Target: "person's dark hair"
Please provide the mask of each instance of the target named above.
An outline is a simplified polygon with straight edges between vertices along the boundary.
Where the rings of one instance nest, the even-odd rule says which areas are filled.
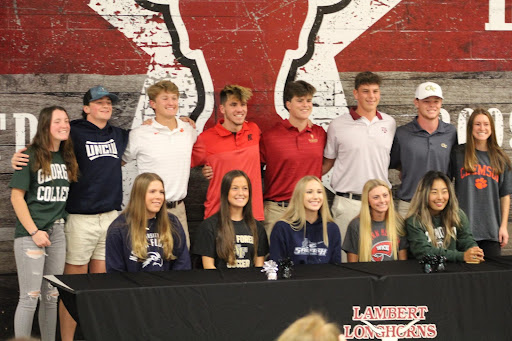
[[[248,184],[249,194],[249,198],[247,203],[243,209],[243,220],[249,228],[253,237],[253,243],[255,251],[258,249],[258,235],[256,222],[252,210],[252,187],[251,182],[246,173],[240,170],[232,170],[224,175],[221,183],[220,204],[220,208],[217,213],[218,217],[218,227],[216,239],[216,250],[218,257],[222,259],[230,265],[235,265],[235,233],[230,212],[230,205],[228,200],[228,196],[233,180],[238,177],[244,177]],[[255,256],[256,258],[257,252],[255,252]]]
[[[368,85],[375,84],[380,86],[382,81],[382,78],[378,75],[369,71],[365,71],[360,73],[356,75],[355,80],[355,84],[354,89],[358,89],[361,85]]]
[[[238,85],[226,85],[220,92],[220,102],[223,106],[225,104],[229,96],[233,96],[238,100],[241,102],[246,104],[251,97],[252,93],[251,89]]]
[[[464,169],[468,172],[472,173],[475,172],[475,166],[477,163],[477,159],[475,143],[475,139],[473,135],[473,128],[475,119],[479,115],[483,115],[487,117],[490,123],[491,134],[487,140],[487,147],[492,169],[497,174],[502,174],[507,170],[512,168],[512,165],[509,157],[498,144],[496,136],[494,119],[488,111],[482,108],[476,108],[473,112],[469,119],[467,126],[467,140],[465,148]]]
[[[286,102],[291,101],[293,97],[302,97],[308,95],[312,96],[316,93],[316,89],[313,85],[301,80],[296,81],[288,82],[284,90],[284,101]]]
[[[52,145],[50,132],[50,128],[54,111],[59,110],[65,112],[69,120],[69,116],[64,108],[60,106],[53,106],[44,108],[40,111],[36,133],[30,146],[33,150],[35,156],[32,170],[36,171],[42,169],[43,175],[51,175],[51,170],[52,155],[51,153]],[[75,155],[71,137],[64,141],[61,141],[59,150],[66,165],[68,176],[68,180],[71,182],[76,182],[78,177],[78,166]]]
[[[433,226],[432,217],[429,208],[429,198],[431,189],[435,180],[443,180],[448,189],[449,197],[448,202],[445,207],[440,213],[441,223],[445,233],[444,246],[449,245],[452,239],[456,239],[456,234],[451,227],[459,228],[461,223],[459,212],[459,204],[452,184],[447,175],[442,172],[436,171],[428,171],[419,182],[415,193],[411,201],[411,205],[408,212],[408,217],[412,216],[414,221],[419,223],[429,235],[432,245],[436,246],[436,238],[434,232],[435,227]]]

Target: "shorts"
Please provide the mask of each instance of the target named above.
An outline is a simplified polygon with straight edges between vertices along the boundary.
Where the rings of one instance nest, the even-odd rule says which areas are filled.
[[[100,260],[105,260],[105,250],[106,234],[109,226],[118,216],[118,212],[116,210],[108,212],[88,215],[76,214],[69,214],[65,227],[66,245],[66,263],[73,265],[85,265],[89,263],[91,259]]]

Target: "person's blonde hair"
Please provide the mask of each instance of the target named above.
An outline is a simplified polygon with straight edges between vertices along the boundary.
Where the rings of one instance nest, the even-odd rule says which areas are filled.
[[[163,181],[156,173],[142,173],[135,178],[127,208],[122,212],[125,214],[127,223],[129,230],[128,235],[131,240],[133,254],[142,262],[147,259],[147,249],[148,245],[146,231],[148,220],[146,205],[145,200],[149,185],[154,181],[160,181],[164,187]],[[156,230],[159,235],[159,239],[163,249],[163,255],[165,259],[170,260],[177,259],[173,252],[174,238],[181,242],[178,232],[169,219],[166,207],[165,198],[164,202],[156,216]]]
[[[155,101],[157,96],[162,92],[166,92],[171,94],[175,94],[179,96],[179,89],[176,84],[168,80],[162,80],[147,88],[146,92],[150,100]]]
[[[325,318],[318,313],[313,312],[297,320],[293,323],[285,330],[282,333],[276,341],[338,341],[341,332],[337,324],[327,322]]]
[[[461,224],[459,213],[459,205],[451,181],[444,173],[437,171],[428,171],[420,181],[413,197],[411,203],[408,213],[408,218],[412,217],[414,223],[419,223],[426,232],[427,232],[433,246],[438,248],[436,240],[432,218],[429,208],[429,197],[432,186],[435,180],[441,180],[447,185],[449,196],[448,202],[444,209],[440,212],[441,224],[445,234],[443,245],[444,249],[449,245],[452,239],[456,240],[456,233],[453,227],[459,228]]]
[[[388,190],[390,201],[388,209],[386,213],[385,220],[386,231],[388,239],[391,243],[392,247],[392,254],[394,259],[398,260],[399,236],[404,236],[404,225],[403,220],[395,211],[393,200],[392,193],[386,182],[379,179],[367,180],[363,188],[361,203],[361,209],[359,217],[360,221],[359,240],[359,262],[370,262],[372,259],[371,255],[372,243],[372,238],[371,234],[372,230],[371,223],[372,225],[371,210],[369,203],[369,192],[378,187],[383,186]]]
[[[322,218],[323,232],[323,241],[327,247],[329,243],[327,229],[327,224],[334,221],[330,212],[327,198],[324,186],[319,178],[315,176],[308,175],[298,181],[295,187],[287,209],[282,216],[281,220],[289,224],[294,230],[299,231],[306,227],[306,214],[304,204],[304,196],[307,183],[311,181],[316,181],[321,185],[323,197],[323,203],[319,211],[320,217]]]

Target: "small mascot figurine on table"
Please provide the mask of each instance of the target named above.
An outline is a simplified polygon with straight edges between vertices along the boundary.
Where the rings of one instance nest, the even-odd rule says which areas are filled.
[[[268,280],[277,280],[277,276],[278,266],[276,262],[272,260],[268,261],[265,261],[262,269],[261,272],[265,272]]]
[[[293,273],[293,269],[294,263],[289,257],[284,259],[279,260],[279,264],[280,274],[282,278],[287,279],[291,278]]]
[[[427,273],[438,272],[442,272],[446,270],[446,257],[442,256],[432,255],[425,255],[421,261],[419,262],[422,266],[423,272]]]

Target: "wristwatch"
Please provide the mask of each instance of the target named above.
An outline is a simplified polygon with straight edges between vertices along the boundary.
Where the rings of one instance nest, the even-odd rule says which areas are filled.
[[[30,233],[30,236],[34,236],[39,230],[40,229],[36,229],[36,230]]]

